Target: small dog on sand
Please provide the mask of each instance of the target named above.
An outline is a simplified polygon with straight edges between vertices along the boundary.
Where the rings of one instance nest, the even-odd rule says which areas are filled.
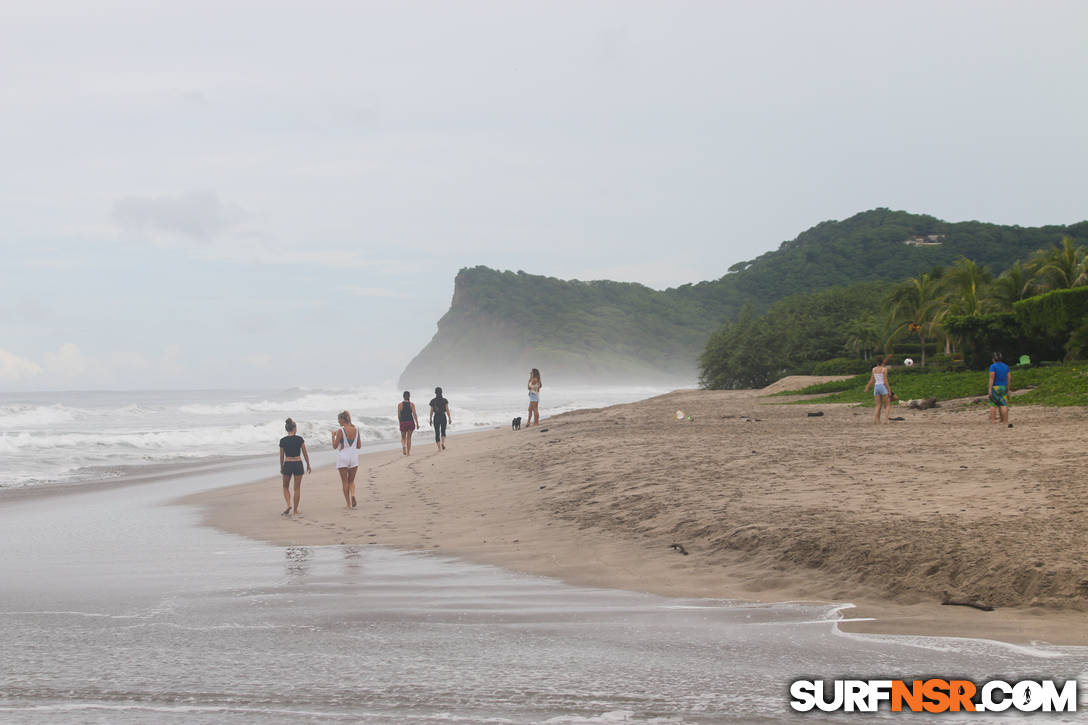
[[[512,418],[512,430],[516,431],[520,430],[522,418],[520,416]]]

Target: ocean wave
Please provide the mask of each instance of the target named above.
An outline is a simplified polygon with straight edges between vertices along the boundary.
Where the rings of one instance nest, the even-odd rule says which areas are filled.
[[[168,453],[173,457],[203,457],[233,453],[252,453],[268,450],[275,451],[279,439],[285,432],[281,420],[264,423],[154,431],[38,432],[0,432],[0,452],[11,453],[57,450],[84,450],[91,456],[95,452],[114,450],[120,452],[137,450],[152,454],[156,452]],[[333,427],[325,424],[299,422],[299,434],[311,441],[310,447],[322,448],[328,446]],[[393,437],[393,420],[378,419],[381,424],[368,424],[360,421],[358,425],[364,442],[386,440]]]
[[[0,406],[0,429],[27,428],[58,424],[71,422],[77,419],[76,411],[61,405],[16,405]]]
[[[320,391],[308,392],[281,400],[232,401],[220,403],[199,403],[179,406],[178,411],[187,414],[201,416],[237,416],[249,414],[264,414],[276,412],[287,414],[310,412],[323,412],[333,416],[344,409],[351,410],[371,409],[380,406],[384,403],[398,399],[399,395],[390,391],[365,388],[339,391]],[[388,402],[390,408],[394,407],[394,402]]]
[[[0,430],[24,429],[29,430],[76,423],[86,423],[97,426],[102,421],[124,422],[130,420],[145,420],[149,417],[169,412],[167,408],[142,404],[131,404],[114,407],[87,408],[67,406],[62,404],[42,405],[22,404],[0,406]]]
[[[296,388],[278,391],[153,391],[106,393],[80,392],[13,397],[0,401],[0,453],[6,464],[0,475],[0,486],[35,485],[102,475],[102,470],[140,465],[276,453],[279,438],[285,435],[283,421],[290,416],[295,420],[312,453],[329,450],[338,411],[350,410],[366,444],[400,439],[395,409],[403,393],[386,384],[345,388]],[[526,414],[527,401],[522,391],[468,389],[447,391],[454,422],[451,433],[509,424],[512,417]],[[547,416],[577,408],[598,407],[619,401],[639,399],[661,390],[564,389],[546,397],[542,413]],[[432,434],[428,425],[430,390],[416,390],[414,398],[424,438]]]

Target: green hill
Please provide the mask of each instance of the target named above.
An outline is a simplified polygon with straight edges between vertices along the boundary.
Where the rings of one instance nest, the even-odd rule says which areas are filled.
[[[461,269],[456,278],[452,307],[439,321],[436,335],[408,366],[400,378],[404,386],[433,384],[437,379],[454,380],[464,384],[485,384],[499,377],[524,378],[531,367],[540,368],[550,379],[592,381],[669,381],[692,384],[697,377],[696,358],[710,333],[715,330],[728,309],[709,296],[702,299],[684,290],[657,291],[639,284],[604,281],[581,282],[480,267]]]
[[[1080,239],[1088,238],[1088,222],[1032,228],[974,222],[948,223],[934,217],[879,208],[843,220],[823,222],[753,260],[734,264],[722,278],[660,291],[635,283],[567,280],[479,267],[461,269],[456,278],[454,297],[431,342],[411,361],[401,376],[402,385],[432,385],[441,380],[467,385],[525,378],[530,367],[539,367],[551,381],[694,383],[698,376],[698,359],[711,335],[748,305],[757,315],[788,295],[863,282],[903,280],[965,256],[998,271],[1067,235]]]

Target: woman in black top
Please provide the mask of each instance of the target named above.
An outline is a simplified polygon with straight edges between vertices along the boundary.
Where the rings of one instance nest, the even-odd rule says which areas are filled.
[[[419,427],[418,419],[414,403],[410,402],[410,391],[404,391],[402,402],[398,404],[397,409],[402,442],[402,453],[405,455],[410,455],[412,436],[414,430]]]
[[[442,396],[442,387],[435,387],[435,398],[430,401],[430,424],[434,427],[436,446],[439,450],[445,450],[446,426],[448,421],[452,425],[452,414],[449,407],[449,401]]]
[[[290,481],[294,476],[293,514],[298,515],[303,469],[303,457],[305,461],[305,473],[311,473],[310,463],[304,439],[296,434],[296,423],[289,417],[285,422],[285,429],[288,435],[280,439],[280,466],[283,483],[283,494],[287,507],[280,515],[287,516],[292,513],[292,500],[290,488]]]

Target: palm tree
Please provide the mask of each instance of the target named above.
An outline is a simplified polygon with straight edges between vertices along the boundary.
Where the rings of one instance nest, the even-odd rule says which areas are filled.
[[[992,279],[988,269],[965,257],[961,257],[940,279],[945,291],[945,305],[939,317],[951,314],[968,315],[979,315],[982,311],[983,291]],[[953,351],[951,336],[944,332],[945,354],[950,355]]]
[[[931,336],[939,325],[940,319],[946,311],[939,281],[933,278],[928,273],[902,283],[893,289],[886,302],[887,307],[898,324],[894,331],[896,335],[905,332],[918,335],[921,343],[921,366],[925,367],[925,348],[927,336]]]
[[[992,277],[987,268],[978,265],[975,261],[961,257],[945,275],[943,279],[950,294],[949,305],[950,311],[955,314],[976,315],[982,311],[982,291],[990,282]]]
[[[1058,245],[1052,248],[1040,251],[1033,257],[1030,266],[1047,290],[1066,289],[1081,285],[1088,284],[1088,252],[1083,246],[1074,246],[1072,238],[1065,236]]]
[[[882,342],[882,333],[879,322],[871,312],[866,314],[847,323],[845,330],[847,337],[845,348],[848,351],[856,354],[860,353],[863,360],[868,360],[874,351]]]
[[[879,333],[881,342],[879,348],[887,355],[891,355],[897,338],[900,336],[901,332],[895,313],[891,310],[885,310],[879,324]]]
[[[988,307],[998,312],[1012,312],[1013,304],[1034,294],[1036,285],[1035,278],[1030,270],[1017,261],[996,280],[991,287],[989,296],[985,301]]]

